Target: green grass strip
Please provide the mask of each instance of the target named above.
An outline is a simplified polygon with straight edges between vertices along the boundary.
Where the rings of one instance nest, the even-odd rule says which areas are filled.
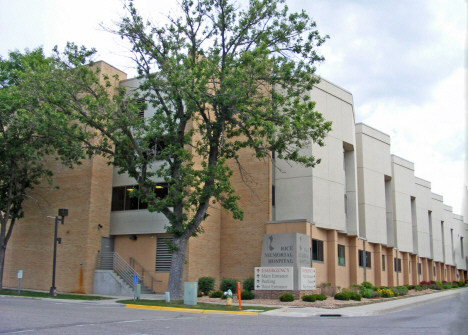
[[[19,295],[17,294],[17,290],[0,289],[0,295],[17,296],[27,297],[46,298],[50,298],[49,293],[41,292],[29,291],[21,290]],[[61,299],[82,300],[106,300],[111,298],[96,296],[90,296],[78,294],[59,294],[54,298],[50,299]]]
[[[176,308],[193,309],[211,310],[224,311],[239,311],[238,305],[234,305],[230,306],[215,304],[206,303],[202,303],[198,302],[197,305],[185,305],[183,300],[176,300],[166,303],[165,300],[135,300],[137,301],[129,300],[120,300],[116,303],[139,305],[148,306],[155,306]],[[251,310],[268,311],[273,310],[278,308],[276,307],[252,306],[243,306],[241,311]]]

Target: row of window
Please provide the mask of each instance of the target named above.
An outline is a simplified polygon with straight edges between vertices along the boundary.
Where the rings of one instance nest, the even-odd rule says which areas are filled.
[[[312,239],[312,261],[324,262],[323,241]],[[358,250],[359,267],[372,269],[371,258],[371,252],[362,250]],[[338,265],[345,266],[346,264],[345,258],[346,258],[345,246],[338,244]],[[394,272],[402,272],[402,264],[400,258],[394,258]],[[382,255],[382,271],[386,271],[386,264],[385,255]],[[418,274],[421,275],[421,263],[418,263]],[[411,262],[409,268],[411,274]]]
[[[147,209],[148,205],[147,203],[143,202],[137,197],[130,197],[130,193],[135,189],[139,189],[139,185],[131,185],[125,186],[113,187],[112,196],[111,211],[137,210],[140,209]],[[167,184],[159,184],[155,187],[154,192],[157,198],[165,198],[168,194],[168,189]]]

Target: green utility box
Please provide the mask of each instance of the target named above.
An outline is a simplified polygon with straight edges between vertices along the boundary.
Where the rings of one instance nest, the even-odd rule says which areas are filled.
[[[135,284],[135,295],[136,299],[140,299],[141,291],[141,284],[137,284],[136,286]]]
[[[198,284],[197,282],[185,282],[184,285],[184,304],[189,305],[195,305],[197,304],[197,300]]]

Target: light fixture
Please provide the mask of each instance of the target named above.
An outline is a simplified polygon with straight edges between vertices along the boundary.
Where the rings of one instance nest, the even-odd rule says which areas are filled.
[[[131,240],[137,240],[137,236],[136,235],[132,235],[128,238]]]
[[[99,224],[98,223],[98,227],[97,225],[98,229],[104,228],[103,227],[103,225]]]
[[[129,189],[126,190],[130,192],[133,191],[133,188],[129,188]]]
[[[157,189],[162,189],[165,187],[158,185],[154,187]]]

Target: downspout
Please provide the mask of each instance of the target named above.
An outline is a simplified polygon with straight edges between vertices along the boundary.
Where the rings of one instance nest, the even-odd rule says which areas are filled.
[[[363,240],[363,258],[364,276],[364,281],[367,281],[367,262],[366,245],[366,240]]]

